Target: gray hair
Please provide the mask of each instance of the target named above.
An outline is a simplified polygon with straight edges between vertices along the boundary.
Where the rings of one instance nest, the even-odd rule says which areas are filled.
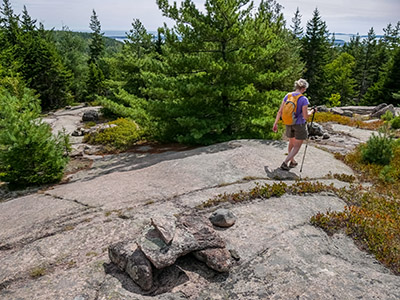
[[[306,80],[301,78],[302,79],[298,79],[300,80],[295,81],[294,86],[295,90],[305,88],[307,89],[309,87],[309,83]]]

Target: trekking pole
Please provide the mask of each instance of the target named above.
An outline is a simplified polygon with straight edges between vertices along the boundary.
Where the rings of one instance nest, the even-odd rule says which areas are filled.
[[[302,171],[306,153],[307,150],[309,137],[307,136],[306,146],[305,149],[302,161],[302,162],[300,170],[300,174]],[[315,106],[311,109],[313,109],[313,113],[312,118],[310,125],[310,131],[312,128],[315,112],[315,110],[316,106]]]

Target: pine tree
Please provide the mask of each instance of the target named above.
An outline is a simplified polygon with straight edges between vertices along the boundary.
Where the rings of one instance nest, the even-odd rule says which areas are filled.
[[[0,179],[9,183],[14,186],[23,186],[50,183],[59,181],[63,175],[64,168],[68,160],[64,155],[64,151],[69,149],[68,140],[65,136],[61,135],[54,137],[48,124],[42,122],[39,117],[40,110],[39,99],[17,79],[9,78],[3,81],[0,90],[0,143],[1,147],[0,156]]]
[[[292,30],[293,34],[296,38],[301,39],[303,36],[304,31],[301,25],[301,17],[302,17],[299,10],[299,7],[297,7],[297,9],[293,18],[292,17],[292,21],[293,25],[290,26]]]
[[[45,39],[45,34],[40,30],[28,31],[23,33],[19,36],[16,51],[16,55],[21,61],[20,71],[27,83],[29,87],[37,91],[40,96],[42,109],[47,110],[61,107],[67,104],[70,100],[71,96],[69,92],[70,74],[66,69],[62,62],[61,58],[56,49],[54,42]]]
[[[16,42],[18,35],[19,35],[18,16],[14,14],[11,4],[9,0],[3,0],[3,3],[1,8],[0,9],[0,14],[3,16],[0,16],[0,27],[4,30],[5,34],[6,40],[7,45],[14,45]]]
[[[50,40],[47,32],[44,28],[43,24],[36,25],[36,21],[30,17],[26,8],[24,7],[22,19],[14,15],[12,8],[8,0],[3,0],[3,5],[1,12],[3,16],[1,20],[2,28],[5,38],[5,42],[2,46],[5,59],[3,61],[6,66],[11,70],[10,75],[15,72],[21,74],[30,88],[35,89],[40,96],[42,109],[46,110],[59,107],[66,104],[69,100],[69,75],[62,64],[61,59],[55,48],[53,41]]]
[[[255,137],[262,138],[268,137],[276,111],[284,94],[281,90],[289,90],[303,67],[290,44],[293,38],[289,31],[285,29],[280,7],[272,1],[262,1],[253,16],[253,2],[244,0],[206,0],[204,13],[198,10],[192,0],[183,1],[179,9],[176,4],[171,5],[165,0],[156,1],[164,15],[175,21],[176,25],[171,29],[165,26],[163,32],[165,39],[162,61],[154,63],[154,69],[146,72],[146,82],[150,85],[144,90],[149,100],[152,115],[159,128],[160,135],[165,139],[189,143],[210,143],[235,138]]]
[[[369,88],[373,83],[377,80],[379,71],[379,63],[376,59],[378,50],[377,45],[376,36],[373,28],[371,28],[368,33],[368,37],[362,41],[362,55],[360,58],[358,72],[358,99],[362,99]]]
[[[22,17],[21,24],[21,28],[23,32],[32,32],[36,30],[36,20],[32,19],[29,14],[25,5],[24,4]]]
[[[95,100],[97,95],[104,95],[105,91],[105,82],[104,84],[105,77],[103,71],[100,66],[102,62],[101,63],[102,56],[104,52],[104,46],[103,33],[101,33],[101,24],[94,9],[90,20],[91,38],[89,45],[89,55],[88,64],[89,70],[87,82],[87,100],[91,101]]]
[[[106,97],[98,97],[100,103],[104,108],[106,113],[111,113],[121,117],[133,119],[142,129],[149,128],[149,118],[146,112],[147,105],[146,96],[141,92],[146,86],[146,82],[142,74],[148,69],[148,64],[152,65],[152,61],[156,56],[158,60],[162,44],[157,41],[153,41],[153,35],[149,33],[139,20],[135,19],[132,24],[132,28],[127,35],[127,39],[121,52],[114,56],[110,61],[114,70],[118,70],[114,75],[111,81],[109,81],[110,91]]]
[[[398,100],[396,97],[396,93],[398,92],[400,84],[400,47],[397,47],[394,51],[393,55],[389,62],[386,65],[384,71],[381,72],[379,79],[367,92],[365,96],[365,103],[372,104],[377,104],[382,103],[393,104],[398,105]]]
[[[313,13],[313,18],[307,22],[307,29],[302,41],[303,48],[302,51],[302,57],[306,64],[306,71],[304,76],[308,81],[310,85],[306,93],[314,104],[321,104],[326,97],[325,90],[325,76],[324,71],[325,67],[330,61],[330,57],[329,57],[331,45],[329,34],[326,23],[322,20],[318,9],[316,8]]]
[[[89,67],[87,63],[88,59],[88,46],[85,40],[80,36],[70,31],[67,27],[63,27],[63,30],[55,33],[56,43],[56,47],[62,59],[65,66],[72,74],[70,89],[74,97],[74,102],[84,102],[86,94],[87,94],[86,83],[88,77]]]
[[[351,104],[354,96],[355,81],[354,77],[355,65],[355,61],[354,57],[347,53],[341,53],[339,56],[326,66],[325,70],[326,74],[327,85],[326,94],[326,98],[328,101],[332,94],[338,94],[340,97],[342,105],[347,105]]]
[[[95,10],[93,10],[92,13],[89,26],[92,31],[91,34],[91,40],[89,46],[89,51],[90,57],[88,61],[88,64],[93,63],[97,63],[98,61],[101,57],[104,51],[104,44],[103,35],[104,35],[101,31],[101,25]]]

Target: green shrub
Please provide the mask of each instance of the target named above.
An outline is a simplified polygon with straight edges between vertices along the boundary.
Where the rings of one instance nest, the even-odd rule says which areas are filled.
[[[104,130],[96,132],[85,137],[85,141],[92,144],[99,144],[104,145],[107,152],[114,152],[123,151],[128,149],[141,139],[141,133],[137,125],[134,121],[122,118],[120,118],[115,121],[107,123],[111,125],[113,124],[118,125],[114,127],[108,128]]]
[[[400,129],[400,116],[396,116],[398,117],[393,118],[391,122],[391,128],[394,129]]]
[[[385,133],[380,133],[379,131],[378,135],[372,134],[372,135],[367,142],[365,146],[361,149],[362,159],[364,162],[377,164],[382,165],[388,165],[392,159],[393,153],[393,139]]]
[[[329,103],[330,105],[328,106],[333,107],[337,107],[341,105],[341,103],[340,98],[341,100],[341,95],[337,93],[335,94],[331,94],[331,97],[329,99]]]
[[[31,90],[25,89],[23,93],[15,93],[19,88],[13,89],[5,89],[3,86],[0,91],[0,180],[9,182],[11,186],[24,186],[57,182],[62,178],[65,165],[69,159],[63,155],[68,148],[68,139],[65,135],[59,134],[56,138],[52,135],[50,126],[39,119],[40,107],[39,100],[33,94]],[[15,85],[21,85],[16,80]]]
[[[381,120],[387,121],[391,121],[393,118],[394,117],[392,112],[388,110],[381,116]]]

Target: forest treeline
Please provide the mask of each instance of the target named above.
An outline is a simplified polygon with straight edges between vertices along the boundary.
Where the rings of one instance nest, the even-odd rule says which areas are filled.
[[[10,0],[2,0],[0,25],[0,82],[5,89],[11,77],[16,79],[38,97],[43,111],[58,108],[74,102],[99,102],[115,115],[132,119],[152,137],[163,140],[205,144],[235,138],[275,138],[270,129],[274,114],[285,92],[290,91],[295,80],[303,76],[311,83],[307,94],[312,104],[343,105],[374,105],[381,102],[398,104],[400,85],[400,23],[387,25],[382,38],[377,38],[372,27],[365,39],[356,36],[343,46],[336,46],[317,8],[303,29],[300,11],[296,11],[290,25],[285,23],[279,4],[274,1],[262,1],[256,8],[249,0],[207,0],[204,12],[199,10],[192,1],[183,1],[180,7],[165,0],[156,0],[163,15],[175,21],[174,27],[161,26],[156,36],[150,34],[139,20],[134,19],[125,44],[112,43],[103,36],[100,21],[94,10],[90,20],[90,37],[72,32],[65,28],[61,31],[45,30],[43,25],[32,18],[25,7],[21,15],[14,14]]]

